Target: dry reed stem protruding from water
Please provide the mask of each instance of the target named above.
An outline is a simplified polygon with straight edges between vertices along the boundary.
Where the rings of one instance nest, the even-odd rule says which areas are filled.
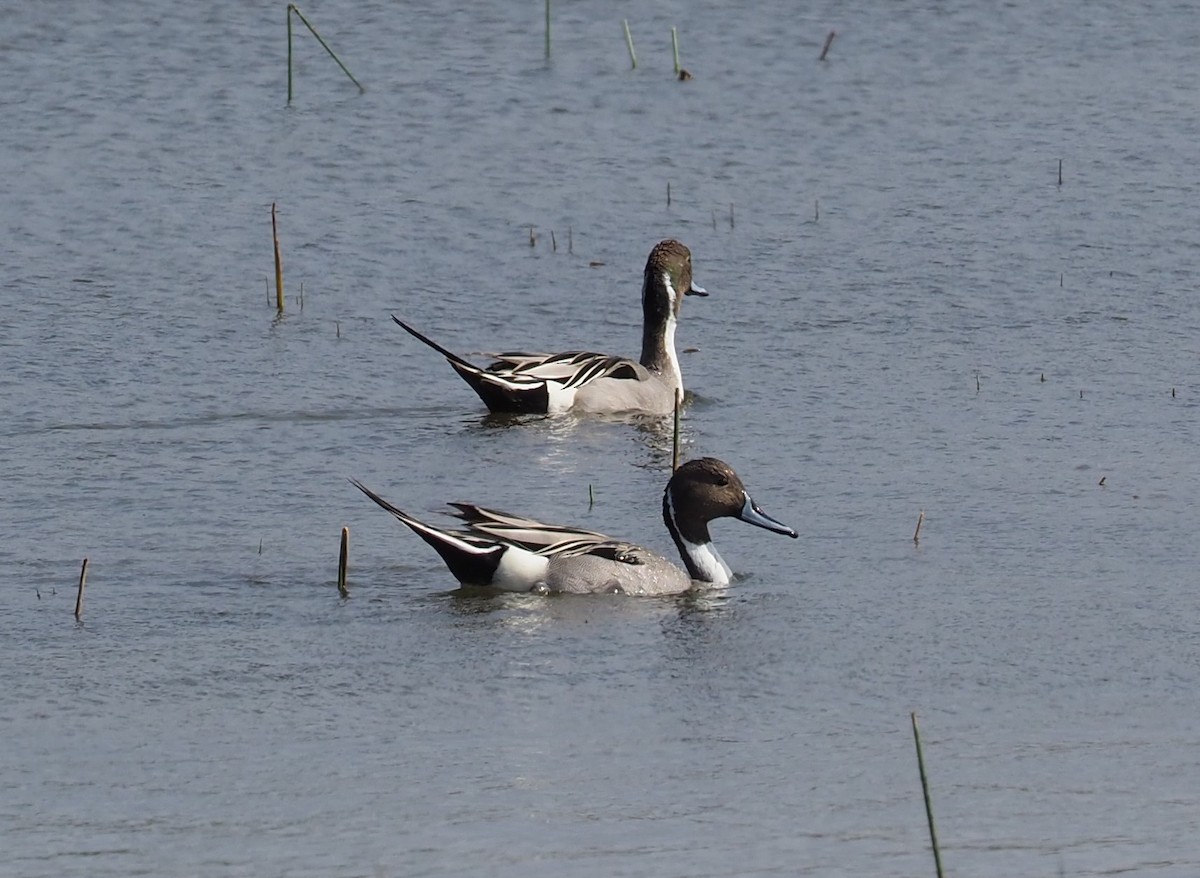
[[[282,313],[284,309],[284,298],[282,264],[281,254],[277,230],[276,203],[272,202],[271,211],[272,229],[276,286],[276,305],[278,312]]]
[[[831,30],[826,37],[819,57],[819,61],[825,61],[831,45],[836,35],[836,31]]]
[[[939,847],[937,838],[931,799],[921,744],[916,712],[914,710],[911,714],[911,720],[918,761],[918,765],[928,824],[936,871],[938,878],[944,878]]]
[[[919,537],[924,518],[924,513],[922,509],[919,513],[918,521],[916,527],[913,537],[914,544],[919,544]]]
[[[86,556],[82,562],[74,614],[76,621],[81,621],[83,606],[83,599],[89,562]]]
[[[349,596],[349,594],[346,582],[347,577],[348,555],[349,531],[349,527],[343,527],[341,533],[338,573],[338,588],[340,595],[344,598]]]

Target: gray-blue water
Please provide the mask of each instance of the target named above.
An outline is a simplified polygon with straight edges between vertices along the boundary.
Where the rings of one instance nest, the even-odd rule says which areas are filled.
[[[105,4],[15,3],[0,19],[0,569],[0,874],[18,876],[678,876],[934,874],[908,713],[919,712],[944,863],[953,876],[1200,875],[1200,608],[1197,493],[1200,19],[1189,4],[889,3],[555,3],[552,60],[545,62],[541,3],[308,2],[301,8],[368,91],[362,95],[298,23],[294,101],[286,107],[285,5],[224,2],[164,5],[124,0]],[[669,600],[463,596],[433,553],[348,484],[356,476],[404,508],[434,519],[444,500],[472,500],[671,548],[658,513],[670,457],[670,425],[636,420],[493,420],[445,364],[390,323],[397,312],[457,351],[581,347],[637,354],[641,268],[651,245],[669,235],[688,243],[708,299],[686,301],[679,337],[691,402],[683,421],[684,452],[728,459],[766,511],[800,530],[798,542],[729,522],[713,533],[741,580],[724,593]],[[282,320],[269,300],[271,202],[277,202],[288,299]],[[341,526],[352,528],[349,600],[334,587]],[[82,625],[72,618],[80,561],[90,559]],[[691,82],[674,81],[669,40],[674,25]],[[640,65],[630,71],[621,20],[628,18]]]

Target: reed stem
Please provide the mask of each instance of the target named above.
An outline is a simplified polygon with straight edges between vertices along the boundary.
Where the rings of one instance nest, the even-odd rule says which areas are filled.
[[[679,76],[681,67],[680,64],[677,30],[674,26],[671,30],[674,62],[674,72],[677,77]]]
[[[836,31],[830,31],[825,40],[818,60],[824,62],[826,60],[827,54],[833,41],[836,36]]]
[[[551,57],[551,0],[545,0],[545,56],[548,61]]]
[[[624,34],[631,62],[631,69],[636,69],[637,65],[637,61],[630,29],[628,23],[627,19],[623,20]]]
[[[290,106],[293,96],[293,40],[292,11],[293,7],[290,3],[287,8],[287,81],[288,85],[287,96],[287,104]]]
[[[921,744],[916,712],[911,712],[911,719],[921,782],[936,871],[938,878],[944,878],[932,807],[931,799]]]
[[[285,307],[283,281],[282,264],[281,254],[277,230],[276,203],[272,202],[271,212],[276,288],[276,305],[278,313],[283,313]]]
[[[361,94],[366,91],[365,87],[358,81],[334,52],[295,4],[288,4],[289,14],[289,103],[291,98],[290,32],[290,14],[294,12],[347,76],[358,88]]]
[[[349,594],[346,582],[348,561],[349,527],[343,527],[341,533],[338,573],[338,589],[341,597],[346,598]]]
[[[677,389],[676,392],[673,419],[672,467],[672,471],[677,470],[680,464],[680,424],[681,410],[683,399],[683,393],[682,389]]]
[[[81,620],[83,609],[83,600],[89,561],[86,556],[82,562],[77,594],[77,598],[75,606],[74,615],[77,622]]]

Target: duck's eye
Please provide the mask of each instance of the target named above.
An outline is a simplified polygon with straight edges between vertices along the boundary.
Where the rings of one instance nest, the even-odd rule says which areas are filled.
[[[725,487],[729,485],[729,481],[728,477],[722,474],[718,474],[715,480],[715,484],[720,487]]]

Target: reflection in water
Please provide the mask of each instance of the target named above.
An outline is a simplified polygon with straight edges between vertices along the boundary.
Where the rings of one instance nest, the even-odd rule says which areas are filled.
[[[727,589],[704,588],[682,595],[652,597],[604,594],[563,594],[541,595],[507,592],[475,587],[465,587],[445,594],[447,607],[453,615],[469,618],[484,616],[497,616],[499,625],[527,631],[548,623],[558,624],[575,622],[589,624],[600,616],[606,619],[625,619],[635,622],[658,619],[668,631],[680,624],[686,627],[690,620],[700,617],[710,617],[724,609],[728,604]]]
[[[673,456],[674,416],[633,412],[625,414],[596,414],[580,415],[568,412],[554,415],[486,412],[467,416],[461,420],[465,433],[487,435],[516,428],[523,433],[532,433],[549,446],[541,453],[541,462],[552,466],[562,445],[573,446],[598,431],[605,434],[617,431],[636,440],[646,455],[632,462],[635,467],[653,470],[669,470]],[[688,431],[688,412],[694,406],[704,407],[707,403],[690,391],[686,391],[680,422],[681,459],[689,459],[688,447],[694,443]]]

